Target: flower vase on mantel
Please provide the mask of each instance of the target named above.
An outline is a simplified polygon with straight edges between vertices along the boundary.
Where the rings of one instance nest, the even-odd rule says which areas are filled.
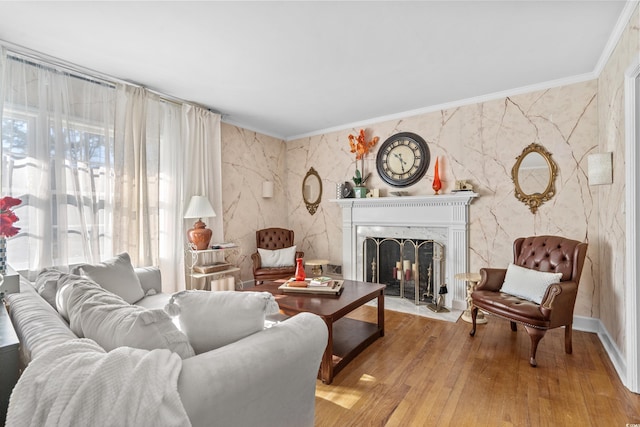
[[[367,190],[367,188],[363,186],[355,186],[354,189],[355,198],[366,198]]]
[[[433,190],[435,191],[435,195],[438,195],[439,190],[442,188],[442,184],[440,180],[439,173],[438,157],[436,157],[435,167],[434,172],[434,179],[432,185]]]

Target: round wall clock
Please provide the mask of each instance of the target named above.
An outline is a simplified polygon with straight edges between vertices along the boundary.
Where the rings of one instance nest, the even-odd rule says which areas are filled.
[[[430,152],[426,142],[423,138],[416,134],[408,132],[403,132],[394,135],[387,139],[380,147],[377,154],[376,161],[377,170],[380,177],[388,184],[395,187],[406,187],[414,184],[420,180],[427,171],[430,161]]]

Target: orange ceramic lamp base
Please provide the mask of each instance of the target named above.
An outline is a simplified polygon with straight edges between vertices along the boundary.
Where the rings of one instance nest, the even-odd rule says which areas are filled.
[[[187,235],[189,242],[193,244],[197,250],[205,250],[209,248],[209,244],[212,236],[212,230],[207,228],[206,229],[206,224],[199,219],[199,220],[194,223],[194,228],[188,230]]]

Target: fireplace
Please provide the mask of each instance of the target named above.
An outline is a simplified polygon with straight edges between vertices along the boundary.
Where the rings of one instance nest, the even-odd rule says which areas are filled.
[[[444,285],[443,275],[444,267],[444,244],[431,240],[405,238],[381,237],[365,237],[363,251],[362,273],[364,281],[386,284],[385,295],[403,298],[418,304],[435,303],[440,287]]]
[[[378,242],[395,240],[404,242],[409,241],[420,244],[424,241],[432,241],[433,252],[438,252],[431,270],[432,287],[443,283],[447,285],[448,293],[445,297],[445,307],[457,309],[466,309],[466,284],[462,281],[455,279],[455,274],[467,272],[469,268],[469,205],[478,194],[467,191],[435,196],[419,196],[352,199],[338,199],[332,200],[341,206],[343,223],[343,248],[342,271],[345,279],[365,281],[372,281],[373,277],[367,273],[371,266],[365,265],[372,260],[363,261],[366,251],[369,258],[370,239],[379,239]],[[418,272],[419,282],[423,282],[428,266],[423,263]],[[413,300],[422,298],[423,289],[418,286],[417,293],[413,288]],[[376,282],[381,278],[382,272],[377,272]],[[402,292],[407,292],[407,285]]]

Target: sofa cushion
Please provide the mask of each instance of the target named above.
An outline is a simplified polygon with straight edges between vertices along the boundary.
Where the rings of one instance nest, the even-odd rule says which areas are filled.
[[[276,250],[271,250],[259,248],[257,249],[261,259],[261,267],[266,268],[293,266],[295,265],[296,247],[295,245],[290,247]]]
[[[518,266],[512,263],[510,263],[507,269],[505,280],[502,286],[501,291],[536,303],[540,305],[549,285],[560,282],[563,273],[556,273],[542,272],[535,270]]]
[[[42,298],[46,301],[54,308],[56,308],[56,297],[59,280],[64,273],[54,268],[45,268],[39,273],[34,282],[34,286]]]
[[[106,291],[98,285],[88,278],[71,274],[62,274],[58,282],[58,287],[56,295],[56,307],[59,313],[69,324],[72,331],[79,337],[83,337],[81,327],[78,323],[79,317],[73,315],[79,311],[84,301],[97,293],[102,293]]]
[[[162,292],[162,285],[161,272],[159,267],[155,266],[151,266],[147,267],[138,267],[134,268],[134,271],[137,276],[139,280],[145,296],[153,295],[158,294]]]
[[[78,267],[82,274],[90,278],[104,288],[120,296],[127,302],[132,304],[144,297],[144,292],[139,279],[134,270],[128,253],[122,253],[113,258],[96,265],[84,264]]]
[[[176,327],[171,319],[163,309],[150,310],[137,306],[119,302],[118,297],[105,293],[101,295],[96,294],[85,301],[80,312],[80,323],[85,337],[92,339],[107,351],[124,346],[148,350],[159,349],[168,349],[176,353],[183,359],[194,356],[194,350],[189,343],[187,336]]]
[[[165,309],[172,316],[178,316],[181,329],[187,336],[197,355],[226,345],[239,340],[263,329],[266,315],[278,313],[279,308],[273,295],[267,292],[208,291],[196,290],[191,290],[175,293]]]

